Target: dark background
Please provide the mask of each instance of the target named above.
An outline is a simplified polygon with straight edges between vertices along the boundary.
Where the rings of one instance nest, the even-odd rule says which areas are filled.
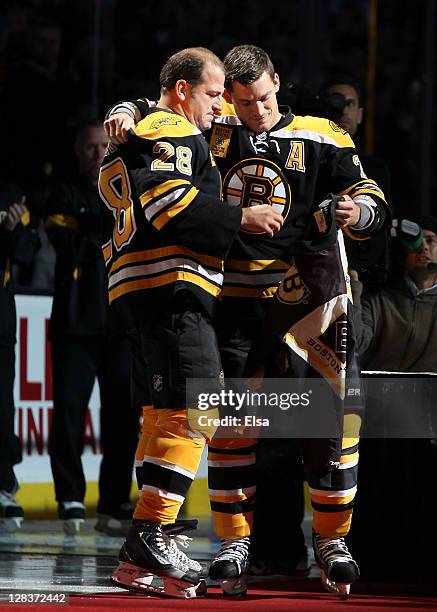
[[[434,175],[436,157],[433,142],[435,131],[435,114],[433,100],[433,63],[435,55],[436,8],[434,0],[328,0],[248,0],[215,2],[194,0],[35,0],[24,1],[0,0],[0,106],[4,123],[13,124],[16,110],[28,126],[5,134],[2,146],[4,158],[11,140],[19,138],[21,147],[26,147],[22,164],[28,164],[29,134],[33,132],[32,147],[37,147],[51,129],[57,134],[55,163],[49,174],[61,174],[68,167],[72,132],[77,124],[89,115],[101,115],[113,102],[123,98],[158,95],[157,83],[160,67],[170,54],[184,46],[205,45],[221,56],[236,43],[254,43],[269,51],[283,84],[292,81],[314,92],[332,72],[348,73],[356,78],[365,89],[364,105],[368,112],[357,137],[364,151],[383,157],[391,172],[392,203],[398,215],[408,216],[409,211],[435,214],[436,189]],[[36,26],[45,22],[59,26],[61,38],[51,93],[38,86],[22,90],[14,83],[14,75],[20,74],[20,67],[33,57],[32,36]],[[61,115],[50,112],[44,96],[54,96]],[[5,159],[2,173],[17,180],[16,162],[10,169]],[[37,123],[45,129],[31,128]],[[372,61],[372,48],[377,53]]]

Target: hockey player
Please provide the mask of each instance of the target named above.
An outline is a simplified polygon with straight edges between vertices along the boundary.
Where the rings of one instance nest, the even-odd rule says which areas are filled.
[[[220,112],[224,81],[223,67],[219,59],[207,49],[195,48],[182,50],[167,61],[160,74],[161,96],[155,108],[148,109],[126,146],[110,146],[101,168],[99,183],[100,194],[108,212],[108,238],[103,247],[108,273],[109,301],[120,318],[129,317],[135,324],[145,361],[153,409],[143,429],[145,442],[141,478],[141,495],[135,511],[133,525],[120,554],[120,565],[113,575],[114,580],[126,587],[157,591],[152,582],[154,575],[164,579],[163,593],[179,597],[194,598],[200,582],[201,566],[178,549],[173,526],[196,472],[205,442],[215,432],[188,428],[187,411],[194,406],[194,398],[187,397],[186,378],[202,378],[210,381],[211,390],[221,390],[221,365],[212,319],[223,278],[223,260],[241,226],[247,231],[264,232],[272,236],[282,226],[282,215],[267,205],[245,211],[222,202],[220,196],[220,177],[201,130],[210,129],[215,112]]]
[[[231,50],[225,58],[227,101],[234,104],[225,104],[208,135],[212,153],[222,176],[224,199],[242,210],[266,203],[280,211],[284,219],[282,229],[271,239],[266,235],[242,231],[234,242],[225,263],[224,298],[219,319],[218,332],[222,359],[226,377],[241,377],[251,345],[285,271],[292,269],[293,256],[304,256],[298,247],[327,193],[342,194],[336,201],[334,221],[354,239],[365,239],[382,229],[386,223],[387,209],[383,193],[376,183],[365,176],[352,141],[344,130],[326,119],[294,116],[289,108],[279,107],[276,96],[280,83],[269,57],[264,51],[251,45],[242,45]],[[255,440],[215,440],[209,447],[209,478],[211,503],[217,535],[222,538],[222,546],[210,569],[210,577],[223,581],[225,590],[237,594],[245,591],[244,573],[247,569],[255,490]],[[358,575],[358,569],[343,540],[350,527],[358,464],[357,435],[346,434],[351,419],[346,418],[344,438],[335,460],[324,449],[311,446],[311,462],[307,456],[306,467],[314,513],[313,525],[315,555],[326,576],[325,585],[344,595]],[[119,104],[116,112],[127,111],[117,118],[114,114],[106,121],[110,139],[122,141],[134,118],[138,119],[149,106],[147,101]],[[344,279],[336,313],[339,320],[326,321],[319,318],[318,325],[334,328],[339,321],[352,339],[346,324],[348,295],[343,265],[339,261],[336,272]],[[302,362],[302,351],[291,335],[289,342],[302,373],[317,372],[320,377],[330,377],[322,365],[318,372],[313,361]],[[338,360],[345,370],[344,354]]]

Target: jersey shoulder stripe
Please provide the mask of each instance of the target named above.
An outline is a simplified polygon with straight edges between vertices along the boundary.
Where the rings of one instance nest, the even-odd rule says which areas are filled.
[[[275,137],[292,138],[301,138],[310,140],[324,144],[330,144],[340,148],[346,147],[350,147],[354,148],[355,146],[349,134],[332,121],[324,118],[309,116],[294,116],[292,121],[287,125],[279,129],[271,132],[271,136]]]
[[[201,131],[192,124],[184,117],[168,111],[162,110],[158,110],[149,114],[136,125],[135,134],[141,138],[152,140],[158,140],[164,138],[181,138],[200,135]]]
[[[340,195],[348,195],[353,198],[359,195],[375,196],[381,200],[386,203],[386,199],[384,193],[374,180],[367,178],[363,180],[353,184],[346,189],[341,192],[340,191]]]

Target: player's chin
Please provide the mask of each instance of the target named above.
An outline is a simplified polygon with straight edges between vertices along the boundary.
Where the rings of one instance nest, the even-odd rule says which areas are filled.
[[[211,128],[214,120],[214,115],[209,115],[205,117],[203,124],[202,130],[207,130]]]

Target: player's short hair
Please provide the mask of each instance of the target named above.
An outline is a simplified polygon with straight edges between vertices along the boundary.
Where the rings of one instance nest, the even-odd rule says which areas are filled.
[[[176,53],[169,58],[163,67],[160,74],[160,87],[163,92],[170,90],[174,87],[177,81],[183,79],[193,87],[202,83],[204,78],[204,70],[206,65],[210,64],[224,70],[222,61],[211,51],[202,47],[193,47],[184,49]]]
[[[230,91],[235,80],[244,85],[249,85],[260,78],[265,71],[273,80],[275,73],[274,66],[268,54],[262,49],[256,46],[247,44],[237,46],[231,49],[226,55],[224,59],[225,77],[225,87]]]
[[[362,89],[358,81],[350,75],[342,73],[337,73],[330,76],[325,80],[320,89],[319,93],[327,93],[328,89],[336,85],[347,85],[354,89],[357,95],[359,106],[362,106],[363,102],[363,94]]]
[[[432,232],[436,234],[437,236],[437,217],[429,215],[428,215],[417,218],[417,222],[421,227],[423,230],[427,230]]]
[[[76,127],[75,135],[76,139],[76,143],[80,141],[84,136],[89,128],[103,128],[103,122],[101,118],[95,117],[91,117],[81,121]]]

